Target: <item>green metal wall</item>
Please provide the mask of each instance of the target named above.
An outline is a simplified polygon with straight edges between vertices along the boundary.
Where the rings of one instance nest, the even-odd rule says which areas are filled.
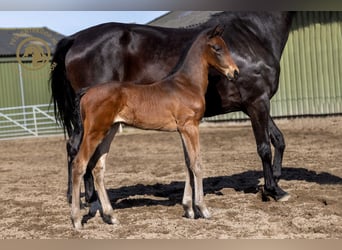
[[[310,115],[337,114],[342,114],[342,12],[311,12],[308,11],[304,12],[297,12],[294,18],[290,35],[282,56],[280,82],[278,91],[271,101],[271,113],[273,117],[299,116]],[[222,120],[248,118],[241,112],[236,112],[211,118],[207,120]]]
[[[272,100],[271,112],[273,116],[283,116],[314,115],[342,113],[342,12],[298,12],[295,17],[290,35],[282,57],[281,64],[282,71],[281,73],[279,90]]]
[[[20,79],[20,75],[19,64],[15,58],[1,58],[0,61],[0,108],[9,107],[31,105],[41,104],[45,104],[50,103],[51,96],[48,83],[49,75],[49,67],[47,64],[44,68],[37,70],[28,70],[23,67],[21,67],[22,84],[23,88],[21,88]],[[23,90],[23,99],[22,97],[21,90]]]

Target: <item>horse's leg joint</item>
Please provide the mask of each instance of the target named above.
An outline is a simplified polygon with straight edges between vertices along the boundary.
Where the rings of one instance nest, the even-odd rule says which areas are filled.
[[[272,153],[271,148],[269,143],[262,143],[258,145],[257,146],[257,151],[262,160],[267,160],[271,161],[272,155]]]

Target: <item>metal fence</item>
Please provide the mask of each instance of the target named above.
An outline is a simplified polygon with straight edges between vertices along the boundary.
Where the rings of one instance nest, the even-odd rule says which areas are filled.
[[[27,136],[36,136],[47,135],[60,134],[64,132],[61,127],[57,125],[54,115],[53,109],[50,105],[46,104],[47,105],[36,105],[16,107],[4,108],[0,108],[0,140]]]

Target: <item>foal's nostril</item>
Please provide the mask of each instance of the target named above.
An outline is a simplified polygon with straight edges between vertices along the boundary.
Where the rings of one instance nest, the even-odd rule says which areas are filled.
[[[234,78],[237,79],[239,75],[239,72],[236,70],[234,70]]]

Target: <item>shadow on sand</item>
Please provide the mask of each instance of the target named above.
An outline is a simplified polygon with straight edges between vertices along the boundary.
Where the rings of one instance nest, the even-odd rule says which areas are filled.
[[[159,205],[164,206],[173,206],[177,204],[181,204],[184,186],[186,184],[182,181],[178,181],[167,184],[162,184],[146,185],[140,184],[112,189],[107,190],[113,209],[120,209],[145,206],[155,206]],[[228,176],[222,176],[205,178],[203,181],[205,194],[224,195],[221,191],[222,189],[227,188],[233,189],[239,192],[252,193],[257,193],[260,189],[259,179],[263,177],[262,171],[248,171]],[[312,182],[322,185],[328,184],[333,185],[342,185],[342,178],[325,172],[318,173],[304,168],[288,167],[284,167],[282,171],[282,175],[281,179],[289,181],[292,180],[296,180]],[[88,220],[95,216],[97,209],[102,213],[100,205],[98,201],[91,204],[88,214],[83,217],[82,223],[87,223]],[[152,197],[145,197],[143,196],[154,196]]]
[[[132,186],[121,187],[117,189],[108,189],[108,194],[114,209],[118,209],[143,206],[152,206],[156,205],[171,206],[181,203],[184,186],[185,183],[180,181],[167,184],[163,184],[145,185],[139,184]],[[259,179],[263,177],[262,171],[248,171],[228,176],[209,177],[204,179],[204,190],[205,194],[211,194],[222,195],[221,190],[225,188],[230,188],[240,192],[251,193],[257,193],[259,189]],[[317,183],[321,185],[327,184],[342,185],[342,178],[325,172],[318,173],[304,168],[284,167],[282,171],[282,175],[281,179],[289,181],[290,180],[300,180]],[[155,199],[142,197],[133,197],[136,196],[145,196],[143,195],[159,197]]]

